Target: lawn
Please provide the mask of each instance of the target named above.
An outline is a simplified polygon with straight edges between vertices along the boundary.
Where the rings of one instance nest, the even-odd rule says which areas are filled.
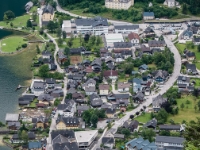
[[[197,47],[197,46],[192,47],[192,42],[186,42],[186,44],[176,43],[175,45],[181,54],[182,54],[185,48],[186,48],[191,51],[194,52],[195,52],[197,62],[198,61],[200,61],[200,52],[198,52]]]
[[[38,103],[38,100],[36,99],[34,99],[33,102],[30,103],[29,107],[34,108],[35,108],[37,103]]]
[[[83,60],[90,59],[88,60],[93,61],[96,57],[92,54],[93,55],[86,56],[82,56],[83,58]]]
[[[185,96],[181,97],[183,98],[177,99],[177,106],[179,107],[179,111],[178,115],[172,116],[174,115],[170,115],[170,118],[169,116],[168,120],[172,119],[174,122],[178,123],[182,123],[183,119],[184,120],[188,122],[192,120],[195,120],[197,116],[198,118],[200,115],[200,111],[196,111],[196,113],[194,108],[196,104],[197,106],[197,102],[198,102],[194,96],[190,95],[186,96],[185,94]],[[184,108],[182,110],[181,107],[182,102],[184,104]],[[190,103],[188,104],[186,103],[187,99]]]
[[[7,53],[14,52],[16,51],[16,48],[21,47],[21,45],[26,43],[24,40],[24,38],[19,36],[11,36],[7,38],[6,38],[2,40],[1,39],[1,43],[0,47],[1,45],[1,50],[4,52],[9,52]]]
[[[72,40],[72,44],[71,48],[77,48],[81,46],[80,41],[80,39],[79,38],[75,38]],[[66,43],[71,39],[68,39],[70,38],[66,39]],[[82,38],[82,40],[83,40],[83,39]]]
[[[196,88],[200,87],[200,79],[198,78],[190,78],[190,81],[195,81],[195,84],[194,84]]]
[[[137,122],[145,123],[149,121],[150,119],[151,121],[151,114],[149,113],[146,113],[142,114],[139,116],[133,119],[135,120],[139,121]]]
[[[27,14],[22,16],[17,17],[14,19],[9,22],[12,22],[14,27],[25,27],[28,19],[30,19],[30,15]],[[10,23],[8,23],[5,21],[1,21],[0,24],[0,26],[5,26],[3,27],[11,28],[10,25]]]

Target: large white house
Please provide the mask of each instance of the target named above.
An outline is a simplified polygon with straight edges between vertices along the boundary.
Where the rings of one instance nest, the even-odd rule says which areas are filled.
[[[108,34],[108,22],[106,18],[103,18],[98,16],[94,18],[90,18],[82,19],[84,18],[78,19],[77,19],[74,21],[77,33],[79,33],[84,34],[89,33],[97,35]]]
[[[134,0],[105,0],[105,6],[106,8],[117,9],[123,9],[127,10],[128,9],[133,5],[134,5]]]
[[[174,0],[165,0],[164,5],[168,5],[166,6],[171,7],[179,6],[179,2],[178,2]]]
[[[59,115],[63,115],[65,117],[73,117],[75,112],[76,112],[76,103],[72,100],[69,101],[65,104],[59,104],[57,108],[58,113]]]
[[[35,96],[39,96],[40,94],[44,94],[45,88],[45,82],[42,81],[44,80],[33,80],[30,87],[31,91],[31,94],[32,92]]]

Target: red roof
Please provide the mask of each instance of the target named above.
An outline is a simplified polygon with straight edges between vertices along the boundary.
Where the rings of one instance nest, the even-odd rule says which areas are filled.
[[[109,89],[109,85],[107,84],[100,84],[99,87],[100,90],[108,90]]]
[[[136,39],[140,39],[138,34],[137,33],[133,33],[133,32],[128,35],[129,40]]]
[[[104,71],[103,76],[105,77],[114,76],[118,76],[118,72],[115,70],[106,70],[108,71]]]
[[[92,73],[93,71],[92,67],[87,67],[85,70],[86,73]]]

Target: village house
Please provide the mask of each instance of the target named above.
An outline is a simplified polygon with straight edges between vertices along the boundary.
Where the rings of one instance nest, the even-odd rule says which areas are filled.
[[[31,84],[30,90],[31,88],[31,94],[32,92],[35,96],[39,96],[40,94],[44,94],[45,88],[45,82],[44,82],[41,80],[33,80]]]
[[[102,62],[100,58],[96,58],[92,61],[91,65],[94,72],[100,72],[102,68],[102,66],[101,68]]]
[[[56,80],[52,78],[49,78],[45,79],[46,86],[49,88],[53,88],[56,83]]]
[[[167,102],[167,98],[165,98],[161,95],[159,95],[153,99],[152,100],[152,105],[154,112],[158,112],[161,108],[162,104],[165,104],[163,103]]]
[[[67,57],[64,53],[64,50],[62,49],[61,48],[58,52],[58,63],[62,65],[63,64],[65,64],[63,63],[67,61]]]
[[[120,33],[116,34],[118,33],[114,33],[112,34],[110,33],[105,35],[105,39],[106,45],[104,46],[107,46],[109,51],[111,51],[113,49],[114,45],[114,43],[119,42],[124,42],[124,39],[122,34]]]
[[[103,102],[99,95],[97,94],[92,94],[92,96],[91,94],[89,98],[90,100],[90,104],[93,108],[102,107],[100,106],[104,103]]]
[[[118,86],[118,92],[129,92],[130,84],[129,83],[125,83],[119,82],[117,88]]]
[[[40,94],[37,99],[38,99],[39,103],[40,104],[44,104],[45,106],[49,106],[53,104],[53,101],[54,97],[48,94]]]
[[[126,150],[134,150],[139,148],[141,150],[149,149],[153,150],[157,150],[158,148],[155,144],[154,142],[149,142],[149,140],[146,140],[141,137],[137,138],[136,138],[130,141],[125,144]]]
[[[140,42],[140,38],[138,34],[133,32],[129,34],[128,33],[128,37],[129,41],[135,45],[138,45]]]
[[[118,71],[114,70],[107,70],[103,72],[103,77],[107,79],[108,78],[113,79],[111,80],[116,80],[118,77]]]
[[[189,29],[188,29],[184,31],[182,35],[182,38],[185,40],[191,40],[193,36],[193,32]]]
[[[80,93],[76,93],[78,92],[72,94],[72,98],[76,103],[80,103],[81,104],[86,102],[85,95],[86,94]]]
[[[43,59],[47,59],[50,60],[52,56],[52,55],[50,51],[45,50],[43,51],[42,52],[42,57]]]
[[[80,47],[78,48],[71,48],[70,50],[70,54],[73,55],[79,55],[83,54],[86,50],[84,47]]]
[[[114,45],[113,49],[116,50],[132,50],[133,44],[130,42],[115,42],[113,43]]]
[[[142,83],[142,79],[136,78],[134,78],[133,81],[133,92],[135,93],[139,93],[137,92],[142,91],[143,88]]]
[[[104,95],[108,95],[109,91],[109,85],[107,84],[100,84],[99,87],[99,95],[102,95],[100,96]]]
[[[57,108],[58,114],[63,115],[65,117],[73,117],[75,112],[76,112],[76,104],[73,100],[69,100],[64,104],[59,104]]]
[[[193,37],[193,40],[192,40],[195,46],[196,45],[200,45],[200,37]]]
[[[115,118],[116,109],[112,108],[107,108],[105,112],[108,119],[109,118]]]
[[[186,65],[187,73],[189,74],[193,74],[194,75],[198,74],[196,67],[196,65],[194,64],[187,63]]]
[[[77,114],[78,116],[82,116],[82,113],[90,108],[89,106],[85,105],[80,105],[78,106],[77,107]]]
[[[188,50],[184,50],[184,54],[187,60],[191,61],[195,60],[195,53]]]
[[[118,33],[127,33],[125,34],[133,32],[135,33],[138,33],[139,31],[139,25],[115,25],[114,28],[115,31],[113,32]]]
[[[25,94],[27,95],[21,95],[23,96],[19,97],[18,102],[19,105],[27,105],[31,103],[35,98],[35,95],[29,94]]]
[[[10,113],[6,113],[6,115],[5,119],[6,123],[11,122],[18,122],[20,117],[20,115],[18,114]]]
[[[42,128],[43,129],[49,126],[49,119],[42,116],[40,116],[36,118],[32,118],[32,122],[36,128]]]
[[[59,116],[57,120],[56,121],[56,129],[59,130],[74,129],[78,129],[80,124],[79,120],[77,119],[79,118],[73,117],[65,117]]]
[[[181,132],[185,130],[185,129],[184,125],[170,125],[164,124],[166,125],[160,125],[158,126],[160,131],[164,130],[167,131],[177,132]]]
[[[148,69],[148,65],[144,64],[140,66],[139,65],[138,70],[142,73],[143,73],[147,71]]]
[[[154,37],[155,35],[155,34],[154,30],[150,27],[149,26],[144,30],[143,35],[145,37]]]
[[[154,12],[143,12],[143,20],[151,20],[155,19],[155,17]]]
[[[164,5],[167,5],[169,7],[174,7],[179,6],[179,2],[178,2],[175,0],[165,0],[164,3]]]
[[[54,17],[54,8],[49,4],[48,4],[43,8],[42,17],[42,25],[47,25],[49,21],[53,21]]]
[[[134,102],[137,103],[141,103],[145,101],[145,97],[143,93],[142,92],[138,92],[133,98]]]
[[[51,133],[51,143],[53,147],[53,150],[58,150],[59,147],[59,150],[69,149],[72,150],[79,150],[79,148],[76,140],[74,131],[72,130],[53,130]]]
[[[102,142],[103,146],[107,147],[108,148],[113,149],[115,143],[115,139],[113,135],[112,134],[108,134],[102,138]]]
[[[149,43],[148,44],[150,48],[151,49],[156,48],[160,48],[158,49],[164,50],[166,46],[166,44],[164,40],[161,41],[151,40],[147,42]]]
[[[105,6],[106,8],[115,9],[119,9],[122,10],[120,9],[128,10],[133,4],[134,6],[134,0],[124,0],[126,1],[118,0],[120,1],[116,0],[105,0]]]
[[[156,129],[157,125],[157,121],[154,117],[153,119],[149,121],[145,124],[144,125],[143,127],[149,128]]]
[[[24,142],[18,134],[13,134],[12,139],[11,137],[11,142],[14,144],[24,143],[25,141]],[[28,141],[32,141],[35,140],[36,136],[34,133],[35,132],[29,132],[27,133],[28,139]]]
[[[166,71],[161,70],[156,70],[158,71],[154,71],[152,74],[153,77],[156,82],[162,83],[166,81],[168,76],[169,76],[168,72]]]
[[[131,132],[137,132],[139,129],[139,122],[136,120],[132,120],[134,121],[125,121],[122,127],[125,128],[129,129]]]
[[[14,122],[7,122],[7,126],[9,130],[19,130],[21,126],[21,123],[18,121]]]

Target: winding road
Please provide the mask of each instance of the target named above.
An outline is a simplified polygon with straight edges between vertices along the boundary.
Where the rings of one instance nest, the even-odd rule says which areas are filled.
[[[116,133],[118,127],[122,126],[122,125],[125,121],[129,119],[130,115],[135,115],[136,112],[140,111],[141,108],[143,108],[143,106],[148,106],[152,103],[152,99],[159,95],[160,93],[161,95],[163,94],[172,86],[177,79],[177,78],[180,74],[181,66],[181,58],[179,53],[177,49],[167,36],[164,36],[165,41],[168,47],[169,47],[171,51],[174,55],[174,60],[175,60],[173,73],[162,87],[162,88],[157,94],[148,96],[146,97],[146,101],[138,106],[137,108],[129,112],[126,112],[124,118],[123,116],[120,120],[116,121],[115,122],[111,129],[107,131],[107,127],[104,132],[98,141],[93,148],[93,150],[95,150],[98,148],[100,148],[101,142],[102,137],[107,134],[110,133],[114,134],[115,133]],[[57,3],[57,11],[60,12],[67,14],[74,17],[89,18],[87,17],[81,16],[71,13],[68,11],[62,9],[58,3],[57,0],[53,0]],[[50,39],[54,42],[56,46],[56,50],[54,56],[56,58],[57,53],[59,49],[57,44],[54,38],[47,34]],[[118,24],[122,23],[123,24],[131,24],[133,23],[121,22],[123,21],[108,20],[109,22]],[[55,63],[58,67],[58,71],[60,72],[64,72],[63,71],[59,66],[55,58]],[[51,148],[47,146],[47,150],[52,150]],[[50,138],[47,139],[49,139],[48,142],[49,143],[51,142]],[[54,128],[54,125],[52,125],[52,128]],[[156,33],[159,34],[161,33]]]

